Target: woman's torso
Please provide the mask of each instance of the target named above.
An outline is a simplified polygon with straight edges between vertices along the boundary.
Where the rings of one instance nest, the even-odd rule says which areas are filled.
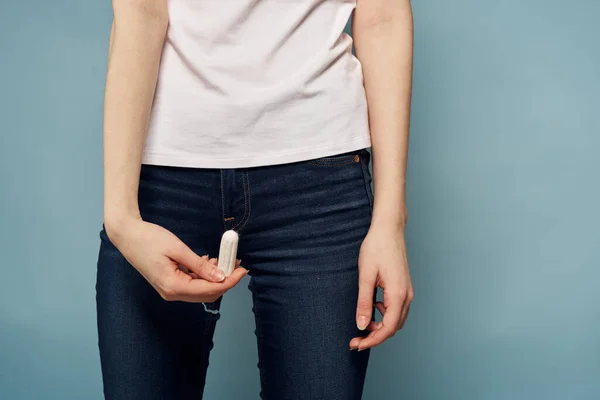
[[[355,5],[355,0],[169,0],[170,24],[163,52],[158,81],[144,152],[144,163],[193,167],[222,168],[248,167],[298,161],[340,153],[370,146],[366,103],[360,63],[351,53],[352,39],[343,31]]]

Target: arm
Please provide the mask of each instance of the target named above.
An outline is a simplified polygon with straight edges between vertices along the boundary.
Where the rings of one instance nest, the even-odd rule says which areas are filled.
[[[369,331],[368,336],[353,338],[349,347],[363,349],[378,345],[401,329],[405,321],[414,295],[406,255],[404,229],[407,218],[405,191],[410,109],[412,86],[413,25],[410,0],[358,0],[353,21],[353,31],[356,53],[363,67],[364,82],[369,110],[369,121],[372,143],[374,195],[373,215],[370,229],[361,247],[359,259],[359,291],[356,318],[358,327]],[[383,289],[383,302],[378,302],[374,305],[384,317],[380,323],[371,322],[373,306],[373,292],[377,284]]]
[[[125,224],[131,219],[140,218],[137,200],[137,195],[144,137],[156,84],[162,48],[168,24],[166,0],[113,0],[114,18],[111,30],[105,92],[104,121],[104,213],[106,229],[110,236],[118,235],[120,224]]]
[[[353,28],[356,53],[363,67],[364,81],[369,109],[369,121],[372,139],[374,190],[377,194],[374,199],[373,224],[391,226],[403,230],[407,217],[405,202],[405,188],[412,79],[413,29],[411,5],[409,0],[359,0],[353,21]]]
[[[240,267],[227,278],[218,270],[216,259],[209,259],[207,255],[200,257],[173,234],[162,227],[142,220],[138,203],[138,190],[144,140],[156,86],[160,61],[168,24],[167,0],[113,0],[114,19],[111,31],[108,67],[106,79],[104,115],[104,220],[107,236],[124,256],[157,291],[164,299],[194,302],[214,301],[227,290],[235,285],[248,271]]]

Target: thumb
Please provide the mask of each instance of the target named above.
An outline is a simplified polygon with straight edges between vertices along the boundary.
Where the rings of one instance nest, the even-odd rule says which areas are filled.
[[[173,260],[184,266],[197,275],[202,279],[213,282],[222,282],[225,278],[223,273],[214,263],[210,261],[207,255],[201,256],[192,251],[189,247],[182,243],[180,247],[169,255]]]
[[[357,326],[360,330],[364,330],[370,322],[372,317],[373,300],[376,281],[376,270],[372,268],[368,268],[364,269],[359,269],[359,286],[357,306],[356,319]]]

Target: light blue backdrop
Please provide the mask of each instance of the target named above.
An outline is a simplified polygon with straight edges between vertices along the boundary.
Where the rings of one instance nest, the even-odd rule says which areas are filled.
[[[414,99],[409,171],[409,254],[417,293],[409,323],[399,335],[373,352],[364,398],[382,400],[591,400],[600,398],[600,156],[600,54],[598,50],[600,3],[595,0],[504,0],[426,0],[414,2],[416,29]],[[94,274],[101,215],[101,116],[105,57],[111,12],[109,0],[5,0],[0,3],[0,250],[0,399],[101,399],[101,386],[95,327]],[[257,399],[259,391],[250,297],[244,282],[226,297],[208,377],[207,399]]]

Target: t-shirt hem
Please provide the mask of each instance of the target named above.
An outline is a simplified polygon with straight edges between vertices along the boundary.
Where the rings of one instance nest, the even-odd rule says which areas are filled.
[[[293,152],[277,153],[269,153],[240,158],[216,158],[203,154],[191,157],[182,155],[172,155],[156,153],[149,151],[144,151],[142,159],[142,164],[150,165],[197,168],[244,168],[264,166],[283,164],[302,161],[339,154],[347,152],[371,147],[371,140],[370,136],[361,136],[353,140],[315,148],[308,148]]]

